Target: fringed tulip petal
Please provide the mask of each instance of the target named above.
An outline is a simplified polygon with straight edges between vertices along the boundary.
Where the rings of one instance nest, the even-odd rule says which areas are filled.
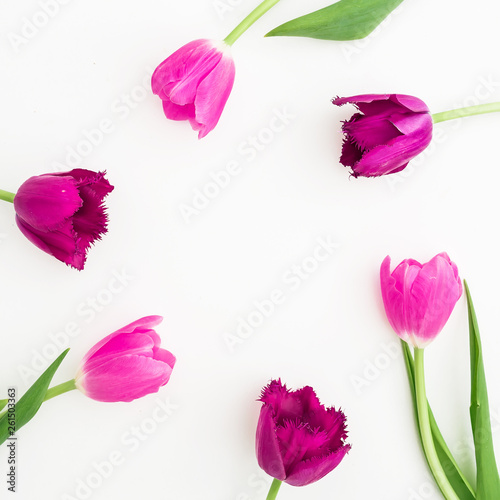
[[[350,103],[356,106],[361,113],[357,113],[349,120],[344,123],[342,129],[345,135],[340,162],[345,166],[351,168],[353,176],[374,177],[398,172],[405,168],[410,160],[422,152],[429,144],[432,138],[433,121],[428,108],[424,102],[413,96],[394,94],[370,95],[337,98],[332,101],[335,105],[339,106]]]
[[[296,486],[302,486],[318,480],[336,467],[350,447],[344,441],[347,435],[345,427],[345,417],[341,411],[337,411],[333,408],[325,408],[320,402],[312,388],[308,386],[292,392],[279,380],[273,380],[263,391],[260,399],[263,403],[257,428],[256,441],[256,449],[258,462],[261,468],[274,478]]]
[[[68,220],[61,224],[57,230],[47,231],[41,231],[29,225],[16,214],[16,222],[19,228],[26,238],[41,250],[70,266],[79,270],[83,269],[85,261],[85,254],[78,245],[78,237],[72,226],[71,222]]]
[[[14,207],[16,211],[16,221],[23,234],[40,249],[71,266],[79,270],[83,269],[88,249],[106,233],[108,220],[103,200],[114,189],[105,178],[105,173],[98,173],[82,169],[76,169],[69,172],[46,174],[30,178],[21,185],[14,199]]]
[[[286,481],[289,484],[293,486],[304,486],[315,482],[321,479],[336,468],[352,447],[349,445],[344,445],[336,450],[323,456],[316,456],[301,462],[295,467],[293,471],[288,477]]]

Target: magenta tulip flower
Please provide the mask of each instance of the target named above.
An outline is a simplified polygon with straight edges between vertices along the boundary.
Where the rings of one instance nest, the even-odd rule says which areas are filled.
[[[307,386],[292,392],[279,380],[274,380],[263,390],[260,400],[263,404],[261,409],[256,436],[256,452],[259,466],[277,481],[282,481],[294,486],[305,486],[320,479],[337,467],[350,448],[344,441],[347,435],[346,428],[346,419],[343,413],[332,408],[325,408],[320,402],[312,388]]]
[[[446,253],[440,253],[423,265],[412,259],[403,260],[391,273],[390,268],[390,256],[386,257],[381,265],[380,276],[382,295],[386,313],[392,327],[401,339],[414,347],[422,349],[434,339],[445,325],[462,293],[462,286],[457,267],[450,259]]]
[[[206,136],[217,124],[232,89],[235,75],[235,68],[229,47],[226,43],[203,39],[190,42],[175,52],[158,66],[152,76],[152,91],[163,100],[163,109],[167,118],[180,121],[185,120],[189,121],[193,129],[199,132],[200,139]]]
[[[82,361],[75,380],[76,388],[92,399],[107,402],[114,402],[119,401],[128,402],[151,393],[155,393],[168,382],[176,360],[173,354],[164,349],[160,348],[160,338],[153,328],[162,322],[163,317],[157,316],[148,316],[140,319],[122,328],[108,336],[95,345],[85,356]]]
[[[88,249],[107,232],[107,216],[103,202],[104,198],[114,189],[105,178],[105,174],[82,169],[76,169],[68,172],[47,174],[31,177],[21,185],[13,200],[17,224],[22,233],[39,248],[63,262],[79,270],[84,268]]]
[[[426,103],[415,97],[398,94],[384,94],[380,95],[371,94],[342,98],[337,98],[332,101],[337,107],[349,103],[354,104],[360,112],[353,115],[350,120],[344,122],[342,129],[345,135],[340,162],[345,166],[351,168],[353,176],[374,177],[398,172],[404,169],[411,159],[423,151],[429,144],[432,138],[433,120]]]

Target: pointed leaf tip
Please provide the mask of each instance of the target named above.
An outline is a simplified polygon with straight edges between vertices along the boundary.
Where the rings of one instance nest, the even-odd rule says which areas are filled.
[[[69,351],[69,347],[60,355],[35,382],[21,398],[17,402],[15,406],[15,432],[31,420],[38,411],[43,402],[44,398],[54,374]],[[11,434],[11,426],[6,412],[0,418],[0,445],[8,439]]]

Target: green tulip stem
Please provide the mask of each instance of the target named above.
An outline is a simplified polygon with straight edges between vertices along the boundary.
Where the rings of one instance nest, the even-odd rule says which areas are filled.
[[[57,396],[70,391],[76,389],[75,380],[71,378],[71,380],[48,389],[45,396],[44,401],[51,399]]]
[[[233,45],[236,40],[248,29],[261,17],[275,5],[281,0],[265,0],[257,7],[239,24],[236,27],[224,40],[225,43],[229,45]]]
[[[6,191],[0,189],[0,199],[8,202],[13,203],[15,195],[15,193],[13,193]]]
[[[432,114],[433,123],[437,123],[449,120],[470,116],[489,113],[496,112],[500,112],[500,102],[490,103],[465,107],[443,112],[439,113]]]
[[[272,483],[266,500],[275,500],[277,496],[279,490],[282,483],[282,481],[275,479],[274,479]]]
[[[415,382],[417,409],[419,424],[424,452],[428,462],[429,466],[437,484],[446,500],[460,500],[448,480],[442,467],[436,451],[431,431],[427,398],[426,394],[424,372],[424,349],[414,348],[415,368]]]
[[[75,381],[76,380],[72,379],[68,381],[48,389],[45,395],[44,402],[49,400],[57,396],[70,391],[76,389]],[[8,411],[4,410],[4,411],[0,412],[0,419]],[[0,400],[0,402],[6,401],[8,400]]]

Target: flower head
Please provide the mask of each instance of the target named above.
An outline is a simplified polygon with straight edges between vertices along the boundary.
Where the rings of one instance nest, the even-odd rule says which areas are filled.
[[[162,322],[162,316],[148,316],[140,319],[116,331],[99,342],[84,356],[75,379],[76,387],[89,397],[95,400],[109,402],[123,401],[128,402],[157,391],[168,382],[176,360],[173,354],[164,349],[160,348],[160,338],[153,328]]]
[[[344,166],[352,168],[352,176],[374,177],[398,172],[405,168],[411,159],[423,151],[430,143],[432,136],[433,121],[426,104],[416,97],[398,94],[389,94],[375,95],[370,94],[343,98],[337,98],[332,101],[335,105],[340,106],[349,103],[354,104],[360,112],[353,115],[350,120],[344,122],[342,129],[345,135],[340,161]]]
[[[451,261],[446,253],[440,253],[423,265],[412,259],[403,260],[391,273],[390,268],[390,256],[386,257],[381,265],[380,276],[382,295],[386,313],[392,327],[403,340],[417,348],[423,348],[435,338],[445,325],[462,293],[462,284],[458,272],[457,266]]]
[[[164,112],[167,118],[180,121],[188,120],[194,130],[199,131],[199,138],[206,136],[217,124],[232,89],[235,75],[235,67],[230,51],[230,47],[223,42],[204,39],[199,39],[191,42],[180,48],[159,65],[152,76],[152,91],[162,99]]]
[[[317,481],[333,470],[341,461],[350,448],[344,441],[347,435],[344,413],[333,408],[325,408],[320,402],[312,388],[308,386],[292,392],[279,380],[274,380],[263,390],[260,400],[263,404],[261,409],[256,436],[256,451],[259,465],[266,473],[279,480],[294,486],[303,486]]]
[[[23,234],[39,248],[63,262],[79,270],[84,268],[87,252],[91,245],[107,232],[107,217],[103,202],[104,198],[114,189],[105,178],[105,172],[98,173],[82,169],[76,169],[68,172],[47,174],[31,177],[21,185],[14,199],[17,225]]]

